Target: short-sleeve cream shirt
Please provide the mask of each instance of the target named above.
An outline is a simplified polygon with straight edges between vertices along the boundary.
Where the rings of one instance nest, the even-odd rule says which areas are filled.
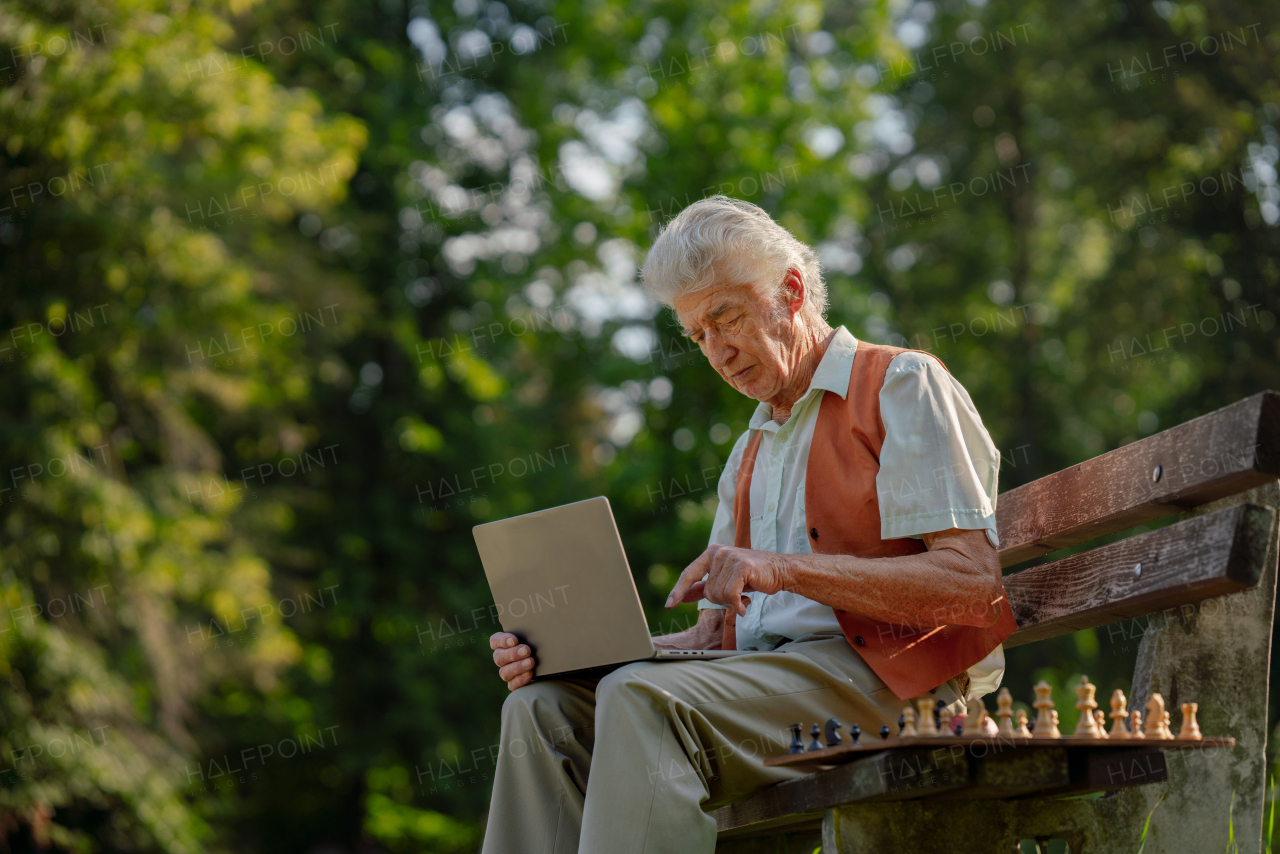
[[[903,352],[890,362],[880,394],[881,417],[886,431],[877,483],[883,539],[914,537],[951,528],[984,529],[993,546],[998,546],[995,513],[1000,458],[966,390],[938,361],[920,352]],[[735,445],[718,483],[719,504],[709,543],[733,545],[735,528],[734,501],[739,467],[750,436],[755,430],[763,433],[750,487],[752,548],[786,554],[812,554],[805,524],[804,500],[807,459],[824,391],[846,396],[858,342],[846,328],[840,326],[816,370],[808,390],[783,426],[772,421],[772,407],[761,402]],[[737,621],[738,649],[767,649],[814,632],[841,631],[832,608],[785,590],[777,594],[753,593],[746,615]],[[1004,672],[1002,645],[969,670],[971,699],[997,690]],[[702,599],[698,608],[721,607]]]

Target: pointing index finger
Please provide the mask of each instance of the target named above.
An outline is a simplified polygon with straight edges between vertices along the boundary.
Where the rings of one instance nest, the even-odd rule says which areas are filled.
[[[708,548],[684,570],[670,594],[664,606],[669,609],[684,601],[686,595],[691,587],[705,576],[708,570],[710,560],[709,555],[712,549]]]

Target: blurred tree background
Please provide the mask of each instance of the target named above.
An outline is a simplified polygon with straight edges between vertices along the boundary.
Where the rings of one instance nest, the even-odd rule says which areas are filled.
[[[757,202],[820,252],[831,285],[831,319],[863,339],[931,350],[967,385],[1001,453],[1004,490],[1279,384],[1277,230],[1280,214],[1276,8],[1267,2],[790,2],[480,2],[0,0],[0,849],[91,851],[470,851],[481,837],[505,688],[493,673],[486,639],[497,627],[469,528],[477,523],[600,494],[610,496],[655,634],[687,627],[694,609],[659,610],[675,574],[706,545],[720,467],[755,405],[725,386],[636,288],[637,266],[661,223],[699,197],[719,192]],[[1126,687],[1142,626],[1131,622],[1011,651],[1006,682],[1021,700],[1035,680],[1088,672],[1102,688]]]

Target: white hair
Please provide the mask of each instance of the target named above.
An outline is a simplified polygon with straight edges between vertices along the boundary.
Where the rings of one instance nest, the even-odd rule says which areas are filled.
[[[645,290],[660,303],[673,308],[675,300],[688,293],[702,289],[714,283],[758,284],[765,295],[773,296],[781,292],[787,270],[795,269],[800,272],[806,289],[804,311],[823,318],[827,307],[827,292],[817,254],[753,203],[717,195],[699,201],[686,208],[663,228],[646,258],[642,275]]]

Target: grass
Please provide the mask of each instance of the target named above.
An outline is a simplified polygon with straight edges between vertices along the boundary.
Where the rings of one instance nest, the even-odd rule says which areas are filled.
[[[1142,854],[1148,835],[1153,814],[1163,800],[1167,792],[1166,790],[1160,797],[1149,813],[1145,822],[1140,840],[1140,845],[1137,854]]]

